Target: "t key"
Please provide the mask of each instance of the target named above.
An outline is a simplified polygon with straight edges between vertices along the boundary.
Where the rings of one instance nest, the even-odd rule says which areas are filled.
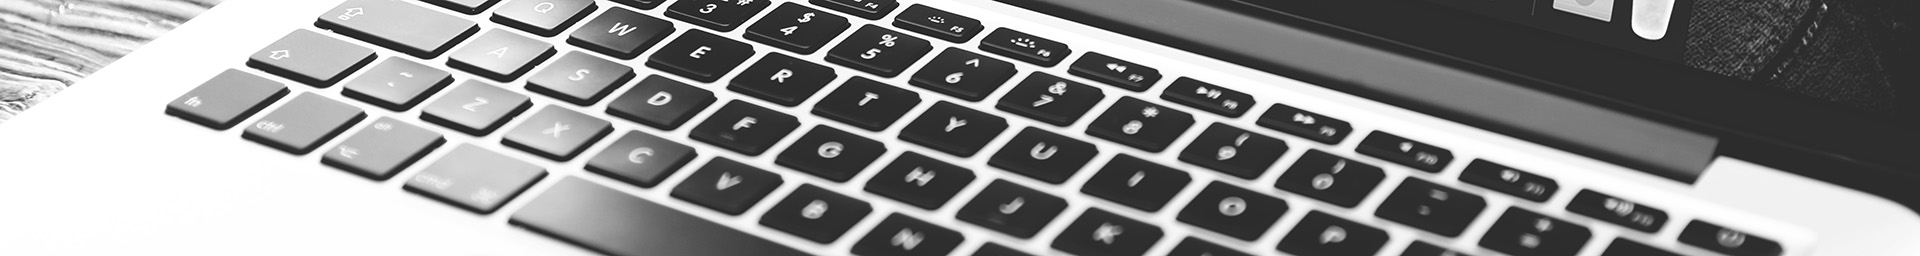
[[[889,85],[860,76],[853,76],[814,105],[813,114],[846,123],[853,126],[872,131],[879,131],[896,122],[921,101],[917,93]]]
[[[948,102],[943,101],[935,104],[918,118],[907,125],[900,133],[898,138],[961,157],[971,157],[1008,127],[1005,120],[997,116],[984,113]]]
[[[800,125],[795,117],[749,103],[736,100],[730,102],[717,111],[705,121],[692,130],[690,136],[694,139],[748,155],[758,155],[764,152]]]
[[[1020,238],[1031,238],[1043,227],[1056,218],[1067,205],[1064,199],[1003,180],[994,180],[972,200],[959,210],[956,217],[961,220]]]
[[[228,129],[286,95],[289,90],[282,84],[247,72],[230,69],[221,73],[208,81],[168,103],[165,113],[215,129]]]
[[[303,29],[294,31],[251,56],[247,65],[297,81],[320,87],[330,86],[371,61],[374,56],[373,50]]]
[[[251,126],[247,127],[242,137],[295,154],[306,154],[341,133],[366,116],[359,108],[308,92],[303,92],[271,113],[261,118]]]

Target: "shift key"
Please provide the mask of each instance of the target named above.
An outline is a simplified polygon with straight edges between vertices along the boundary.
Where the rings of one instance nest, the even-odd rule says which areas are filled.
[[[396,0],[350,0],[323,14],[315,24],[321,28],[400,51],[422,58],[432,58],[448,50],[451,46],[476,32],[478,28],[473,21],[426,8],[420,5]]]

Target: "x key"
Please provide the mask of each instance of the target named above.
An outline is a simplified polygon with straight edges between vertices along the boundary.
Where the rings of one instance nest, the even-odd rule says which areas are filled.
[[[611,126],[609,122],[588,116],[562,107],[546,106],[539,110],[535,114],[506,134],[503,144],[558,161],[566,161],[581,153],[589,145],[611,132]]]

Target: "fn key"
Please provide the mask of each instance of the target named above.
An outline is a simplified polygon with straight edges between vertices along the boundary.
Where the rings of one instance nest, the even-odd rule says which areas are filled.
[[[256,113],[263,108],[287,94],[288,90],[284,85],[262,77],[238,70],[228,70],[192,90],[169,103],[165,112],[178,117],[216,129],[224,130],[230,128],[243,119]]]

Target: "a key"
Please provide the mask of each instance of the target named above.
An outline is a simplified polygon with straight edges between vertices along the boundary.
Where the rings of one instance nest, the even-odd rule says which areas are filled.
[[[792,116],[742,101],[735,100],[728,103],[709,117],[706,121],[693,128],[690,136],[694,139],[751,156],[756,156],[764,152],[799,126],[797,119]]]
[[[1437,173],[1450,163],[1453,157],[1449,150],[1408,139],[1382,131],[1376,131],[1364,138],[1356,149],[1360,153],[1428,172]]]
[[[1117,215],[1098,208],[1090,208],[1064,229],[1061,236],[1055,238],[1051,246],[1062,251],[1079,255],[1144,255],[1164,234],[1159,228],[1153,225]]]
[[[801,54],[811,54],[824,47],[826,43],[850,27],[850,23],[844,17],[820,11],[794,3],[788,2],[780,5],[753,25],[748,27],[744,36],[751,40]]]
[[[814,4],[845,13],[870,20],[876,20],[888,14],[900,5],[896,0],[811,0]]]
[[[624,256],[655,255],[667,252],[689,255],[806,255],[807,254],[747,232],[743,232],[685,212],[576,177],[566,177],[531,200],[511,216],[509,223],[591,249],[596,252]],[[714,241],[725,241],[724,246],[715,246]]]
[[[828,52],[827,61],[861,70],[878,76],[891,78],[896,76],[931,50],[931,46],[926,40],[872,25],[864,25]]]
[[[579,52],[569,52],[559,58],[552,64],[532,74],[527,81],[527,90],[544,94],[576,105],[589,106],[611,93],[613,89],[632,79],[635,75],[634,71],[627,66]]]
[[[286,78],[318,87],[328,87],[341,80],[349,74],[371,62],[375,56],[372,50],[317,33],[299,28],[250,56],[247,65]]]
[[[1668,219],[1666,212],[1658,208],[1652,207],[1591,190],[1582,190],[1573,197],[1566,207],[1567,211],[1648,233],[1654,233],[1664,226]]]
[[[1174,247],[1168,254],[1168,256],[1246,256],[1251,255],[1239,251],[1193,237],[1187,237]]]
[[[428,97],[448,85],[453,81],[449,72],[402,58],[387,58],[364,73],[344,85],[343,95],[391,110],[404,111],[422,102]]]
[[[1252,241],[1258,238],[1277,222],[1281,215],[1289,209],[1283,200],[1221,182],[1215,181],[1202,190],[1177,216],[1180,221],[1246,241]]]
[[[893,213],[879,223],[853,246],[852,253],[856,255],[891,255],[914,256],[930,256],[947,255],[965,239],[960,233],[911,217],[897,213]]]
[[[1414,241],[1402,252],[1401,256],[1471,256],[1471,255],[1443,248],[1433,244],[1422,241]]]
[[[1616,237],[1610,245],[1599,256],[1680,256],[1682,255],[1637,242]]]
[[[557,161],[567,161],[583,152],[587,147],[611,132],[612,128],[609,122],[561,107],[549,105],[543,107],[513,129],[509,130],[502,140],[502,144]]]
[[[1017,134],[998,152],[991,157],[989,165],[1003,169],[1045,182],[1056,184],[1062,183],[1087,164],[1098,151],[1092,144],[1032,127],[1027,127]]]
[[[1416,178],[1408,177],[1394,191],[1390,193],[1375,212],[1375,216],[1414,227],[1447,237],[1457,237],[1486,207],[1485,199],[1479,196]]]
[[[445,142],[444,138],[438,133],[389,117],[382,117],[349,137],[329,151],[325,151],[321,162],[362,176],[377,180],[385,180],[414,163]]]
[[[1254,133],[1222,123],[1213,123],[1181,152],[1179,160],[1245,179],[1251,180],[1260,176],[1276,162],[1289,148],[1284,142],[1274,138]]]
[[[1588,228],[1519,208],[1510,207],[1495,222],[1478,243],[1482,247],[1513,255],[1575,255],[1592,236]]]
[[[666,14],[670,17],[712,29],[717,31],[726,32],[730,31],[769,6],[772,1],[764,0],[682,0],[668,7]]]
[[[784,182],[779,175],[723,157],[716,157],[704,166],[694,172],[672,190],[672,196],[730,215],[739,215]]]
[[[1050,67],[1056,65],[1069,55],[1073,51],[1070,47],[1062,43],[1006,28],[1000,28],[982,38],[980,49],[984,51],[1046,67]]]
[[[934,103],[926,112],[903,128],[898,138],[957,156],[964,157],[971,157],[1009,126],[1004,119],[994,115],[984,113],[945,101]]]
[[[1387,233],[1380,229],[1330,215],[1320,211],[1310,211],[1278,244],[1278,251],[1299,255],[1374,255],[1389,238]]]
[[[919,4],[912,4],[895,17],[893,25],[900,28],[933,37],[956,43],[966,42],[984,28],[978,20]]]
[[[655,44],[661,41],[676,30],[671,22],[622,8],[611,8],[586,23],[579,29],[570,34],[567,41],[571,44],[577,46],[621,59],[633,59]]]
[[[423,0],[426,2],[453,10],[462,13],[471,15],[476,14],[498,2],[500,0]]]
[[[1007,247],[997,243],[989,242],[984,244],[971,255],[976,256],[1030,256],[1033,254],[1022,252],[1012,248]]]
[[[1068,73],[1079,77],[1086,78],[1127,90],[1138,92],[1142,92],[1150,87],[1162,77],[1156,69],[1121,60],[1095,52],[1087,52],[1071,65]]]
[[[303,92],[272,112],[265,115],[244,130],[242,137],[294,154],[306,154],[341,133],[354,124],[366,117],[366,114],[356,107],[309,92]]]
[[[508,0],[495,11],[491,18],[495,22],[519,29],[537,35],[549,37],[556,35],[587,15],[597,9],[593,0]]]
[[[879,131],[893,124],[921,101],[916,93],[859,76],[853,76],[832,92],[825,96],[815,104],[811,113],[871,131]]]
[[[1058,126],[1067,126],[1092,109],[1105,96],[1102,91],[1093,87],[1040,72],[1034,72],[1002,97],[997,108]]]
[[[1309,197],[1338,206],[1352,208],[1369,195],[1374,188],[1384,180],[1385,173],[1378,167],[1326,153],[1315,148],[1305,153],[1277,179],[1275,187],[1297,194]]]
[[[1717,252],[1737,256],[1769,256],[1782,255],[1783,249],[1779,243],[1769,239],[1749,234],[1706,221],[1694,220],[1681,231],[1678,240],[1682,243]]]
[[[785,106],[795,106],[810,97],[837,77],[833,68],[813,63],[778,53],[769,53],[754,64],[748,67],[731,81],[729,89]]]
[[[1157,212],[1193,179],[1186,172],[1173,169],[1126,154],[1118,154],[1082,186],[1081,192],[1148,212]]]
[[[500,88],[496,86],[475,80],[468,80],[427,105],[423,110],[421,119],[476,136],[482,136],[502,126],[512,117],[527,109],[531,105],[527,96]]]
[[[219,74],[193,89],[168,103],[165,113],[208,127],[221,130],[228,129],[286,95],[290,91],[280,83],[244,71],[229,69]]]
[[[1086,134],[1123,144],[1149,152],[1161,152],[1178,137],[1191,127],[1195,123],[1191,114],[1140,100],[1131,96],[1124,96],[1118,100],[1102,114],[1091,122],[1086,129]]]
[[[1459,180],[1468,183],[1535,202],[1544,202],[1556,192],[1558,187],[1554,180],[1529,172],[1512,168],[1482,159],[1475,159],[1461,173]]]
[[[614,99],[608,106],[606,112],[611,115],[664,130],[674,130],[693,116],[717,100],[713,93],[672,79],[657,75],[651,75],[638,83],[631,89]]]
[[[1348,122],[1302,110],[1282,104],[1273,104],[1257,121],[1258,125],[1308,139],[1331,145],[1338,144],[1349,134],[1353,131]]]
[[[464,209],[483,214],[491,213],[515,197],[547,174],[541,167],[470,144],[463,143],[406,181],[405,189]]]
[[[694,149],[686,145],[640,131],[630,131],[588,161],[584,169],[641,187],[652,188],[682,167],[699,154]]]
[[[971,170],[950,164],[909,151],[903,153],[882,169],[864,186],[867,191],[925,209],[932,210],[937,209],[952,199],[958,192],[972,181],[975,177]]]
[[[650,57],[647,66],[683,76],[702,82],[714,82],[756,53],[750,45],[715,35],[699,30],[690,30],[664,46]]]
[[[1020,238],[1032,238],[1039,230],[1058,216],[1067,205],[1064,199],[1003,180],[994,180],[971,201],[961,208],[955,216],[960,220]]]
[[[970,101],[979,101],[995,91],[1015,74],[1016,70],[1012,64],[998,59],[987,57],[954,47],[949,47],[935,57],[912,76],[909,84],[939,92],[958,98]]]
[[[760,224],[818,243],[829,244],[836,240],[872,211],[872,207],[865,202],[832,192],[811,184],[803,184],[786,198],[773,206],[760,220]]]
[[[777,164],[837,182],[845,182],[876,160],[879,156],[887,151],[887,147],[879,142],[827,126],[817,126],[794,142],[775,159]]]
[[[322,15],[315,24],[319,27],[425,59],[433,58],[479,30],[477,24],[463,17],[449,15],[410,3],[396,0],[349,0]]]
[[[477,36],[472,42],[450,53],[448,65],[466,71],[502,82],[508,82],[513,80],[532,69],[532,67],[550,57],[555,52],[552,46],[540,41],[506,31],[494,29]]]
[[[1256,103],[1252,95],[1203,82],[1186,77],[1180,77],[1168,86],[1162,94],[1162,98],[1179,104],[1230,117],[1238,117],[1242,115]]]
[[[650,9],[655,8],[662,3],[666,2],[668,0],[611,0],[614,2],[624,4],[635,8],[644,9]]]

